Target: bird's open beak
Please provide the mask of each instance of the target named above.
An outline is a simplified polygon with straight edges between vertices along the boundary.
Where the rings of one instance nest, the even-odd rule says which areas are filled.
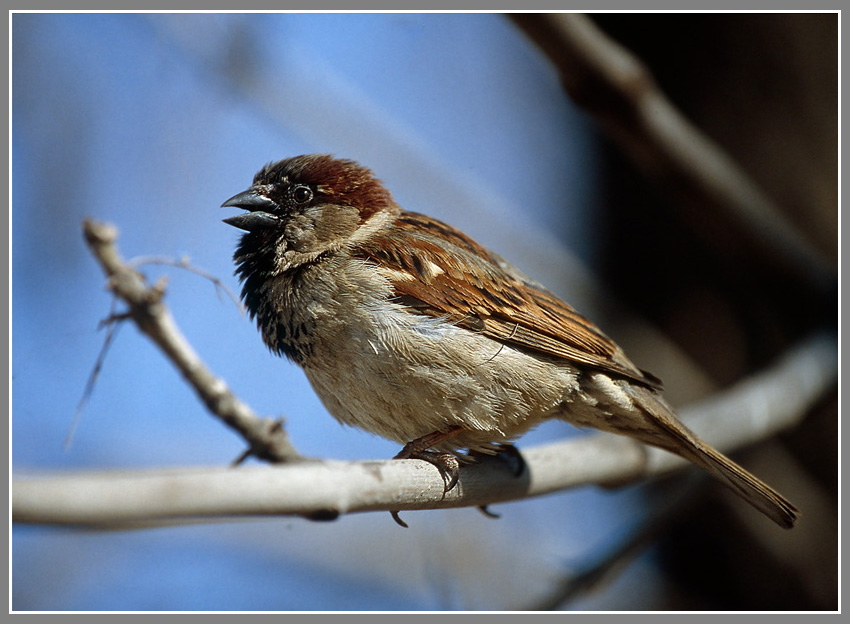
[[[280,209],[277,204],[253,187],[230,198],[223,203],[221,207],[235,207],[250,211],[245,213],[222,219],[225,223],[246,231],[252,231],[272,226],[280,222],[274,213]]]

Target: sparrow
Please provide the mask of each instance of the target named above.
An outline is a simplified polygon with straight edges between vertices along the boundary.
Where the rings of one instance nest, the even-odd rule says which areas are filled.
[[[422,458],[438,466],[447,478],[446,490],[456,485],[462,452],[496,453],[531,428],[550,418],[626,436],[676,454],[698,465],[783,528],[792,528],[800,512],[776,491],[698,437],[684,425],[661,395],[661,381],[632,363],[619,346],[573,308],[461,231],[428,216],[403,210],[372,171],[352,161],[314,153],[267,164],[255,176],[249,189],[228,199],[222,205],[247,211],[223,220],[244,232],[233,255],[243,300],[268,349],[299,364],[328,411],[342,424],[358,427],[405,445],[397,458]]]

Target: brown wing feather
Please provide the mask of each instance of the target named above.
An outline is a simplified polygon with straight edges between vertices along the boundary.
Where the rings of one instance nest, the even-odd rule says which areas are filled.
[[[389,228],[360,247],[360,256],[386,269],[385,274],[395,287],[400,300],[423,313],[447,318],[460,326],[483,333],[496,341],[578,363],[631,379],[649,387],[660,388],[660,381],[639,369],[627,358],[619,347],[590,322],[565,303],[547,291],[505,270],[503,261],[459,231],[430,217],[414,213],[402,213]],[[446,242],[451,246],[450,253],[445,253]]]

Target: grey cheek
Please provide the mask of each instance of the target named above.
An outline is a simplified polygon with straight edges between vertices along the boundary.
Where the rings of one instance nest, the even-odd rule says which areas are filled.
[[[299,251],[309,251],[314,245],[315,241],[314,224],[312,220],[305,215],[299,215],[289,220],[285,229],[285,238],[288,243],[290,248]]]

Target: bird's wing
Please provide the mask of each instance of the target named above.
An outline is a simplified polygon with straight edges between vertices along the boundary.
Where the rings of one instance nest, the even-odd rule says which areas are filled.
[[[499,342],[549,356],[560,358],[629,379],[652,388],[660,388],[661,384],[657,378],[637,368],[613,341],[571,307],[543,288],[524,278],[521,273],[459,231],[439,221],[420,214],[402,212],[393,224],[357,247],[356,254],[379,267],[395,289],[398,301],[408,306],[413,312],[445,318],[459,326],[481,333]]]

